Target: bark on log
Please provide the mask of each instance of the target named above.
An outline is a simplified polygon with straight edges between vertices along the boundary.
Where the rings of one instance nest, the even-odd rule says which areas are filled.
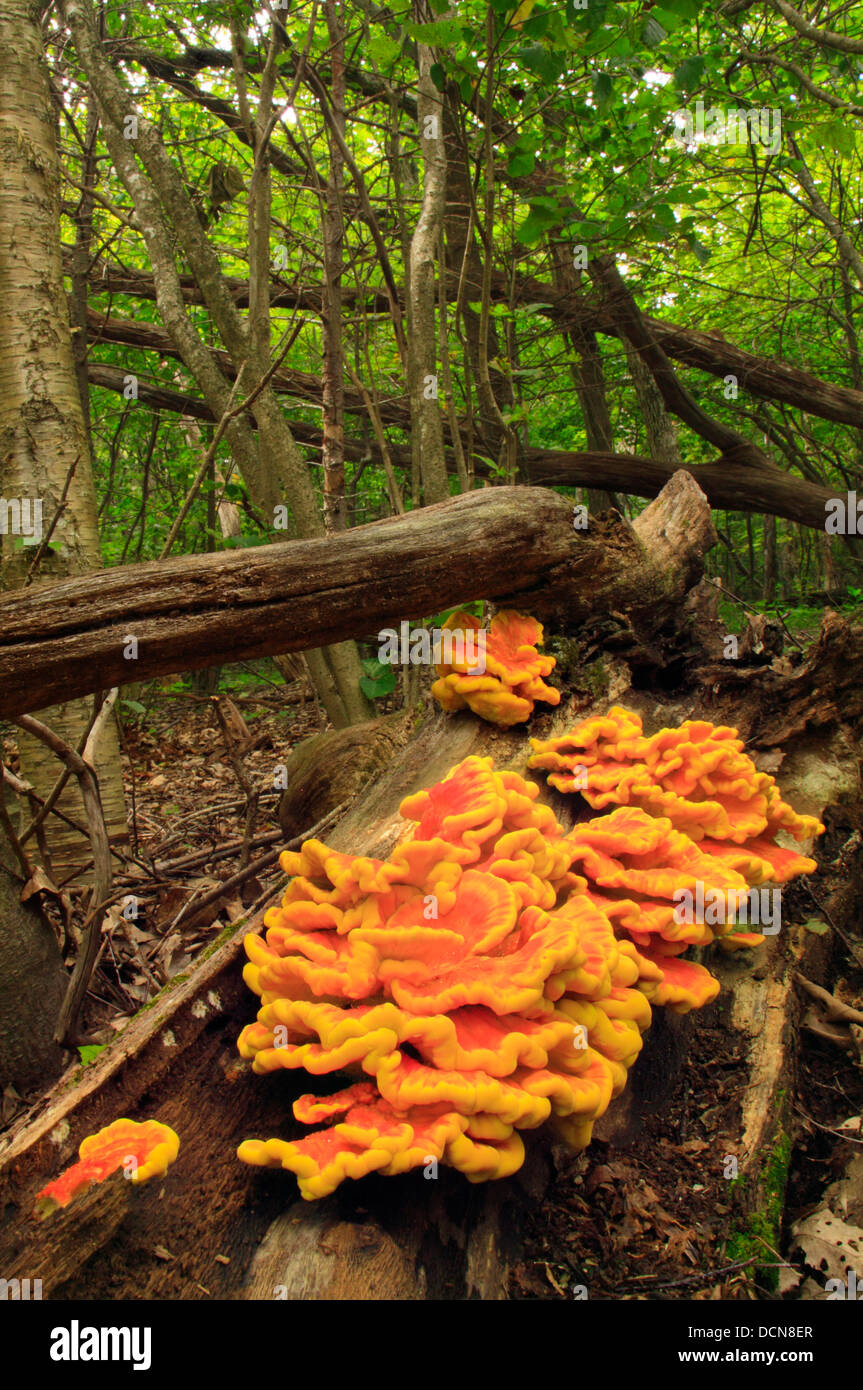
[[[497,487],[352,530],[343,536],[127,566],[31,591],[25,604],[14,595],[0,599],[0,715],[15,715],[100,688],[239,659],[319,647],[440,611],[442,607],[482,598],[523,607],[564,631],[596,615],[625,613],[635,640],[646,647],[663,627],[679,619],[682,597],[702,573],[704,552],[716,541],[705,497],[688,473],[679,471],[632,526],[616,514],[591,521],[589,531],[575,531],[569,502],[539,489]]]

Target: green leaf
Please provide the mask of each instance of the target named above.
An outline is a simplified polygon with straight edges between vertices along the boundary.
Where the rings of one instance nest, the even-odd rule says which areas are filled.
[[[684,184],[674,186],[665,193],[665,197],[672,206],[683,206],[696,205],[711,196],[709,190],[702,188],[694,188]]]
[[[445,87],[446,77],[446,68],[440,63],[434,63],[430,69],[430,75],[433,82],[439,91],[443,91]]]
[[[532,173],[535,166],[535,155],[529,151],[516,151],[510,154],[507,165],[508,175],[512,177],[522,177]]]
[[[474,79],[466,74],[459,79],[458,87],[463,101],[468,105],[472,102],[476,85]]]
[[[556,199],[549,197],[542,197],[531,200],[529,213],[516,231],[517,240],[526,245],[531,245],[538,241],[544,232],[559,224],[562,219],[562,211]]]
[[[655,47],[667,37],[667,31],[659,21],[651,14],[647,19],[642,30],[642,39],[649,47]]]
[[[538,195],[531,198],[530,203],[531,211],[540,210],[556,216],[560,211],[560,205],[558,199],[552,195]]]
[[[825,935],[829,930],[829,925],[825,922],[816,918],[810,918],[803,925],[805,929],[819,936]]]
[[[685,20],[683,16],[678,14],[670,7],[654,7],[651,11],[650,18],[669,32],[674,32],[683,26]]]
[[[664,0],[661,12],[656,8],[651,12],[660,16],[661,22],[666,23],[662,16],[662,10],[667,14],[677,16],[684,20],[692,20],[697,18],[699,10],[699,0]]]
[[[550,14],[546,11],[542,11],[537,14],[533,15],[522,24],[522,33],[529,37],[536,38],[542,38],[546,33],[548,29],[550,20]]]
[[[843,155],[854,156],[856,149],[856,142],[854,128],[849,124],[838,120],[834,120],[823,124],[820,129],[823,144],[830,146]]]
[[[385,34],[374,34],[365,45],[365,51],[375,64],[383,70],[389,69],[399,57],[402,49],[401,43]]]
[[[600,110],[608,106],[613,94],[613,83],[611,78],[607,73],[599,72],[593,74],[592,81],[592,91],[595,102]]]
[[[375,699],[392,692],[396,686],[396,675],[391,667],[386,667],[378,679],[374,680],[367,676],[361,677],[359,683],[362,690],[370,699]]]
[[[81,1062],[84,1066],[90,1065],[98,1056],[103,1051],[107,1045],[79,1045],[78,1049]]]
[[[673,78],[675,88],[682,93],[690,92],[697,89],[701,82],[705,66],[705,59],[699,55],[691,55],[682,61],[674,71]]]
[[[421,24],[410,22],[405,25],[408,34],[419,42],[432,47],[445,47],[459,43],[462,37],[463,27],[460,21],[453,19],[445,19]]]
[[[556,82],[562,72],[564,63],[563,56],[539,44],[534,44],[519,50],[518,58],[529,70],[537,75],[545,82],[550,84]]]
[[[134,713],[141,715],[146,714],[146,707],[140,702],[133,699],[127,699],[123,698],[120,703],[124,709],[130,710]]]
[[[705,265],[709,260],[712,254],[711,250],[702,243],[698,239],[692,232],[684,237],[690,249],[698,261],[701,266]]]
[[[673,212],[668,204],[662,202],[654,205],[653,210],[653,214],[657,222],[662,226],[668,230],[673,231],[677,230],[677,223]]]
[[[627,34],[623,33],[614,41],[608,51],[612,56],[621,57],[626,57],[632,54],[633,50],[633,45],[631,40]]]

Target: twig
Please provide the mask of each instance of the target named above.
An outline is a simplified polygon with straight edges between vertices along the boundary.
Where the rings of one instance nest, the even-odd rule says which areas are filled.
[[[283,850],[297,848],[304,840],[316,837],[343,814],[352,802],[348,798],[314,826],[285,844],[270,851],[234,874],[208,893],[196,905],[191,919],[187,917],[186,924],[234,888],[239,886],[256,872],[275,862]],[[184,908],[173,923],[172,928],[185,914]]]
[[[860,943],[852,940],[831,916],[828,910],[817,898],[810,885],[808,876],[804,876],[801,881],[813,902],[826,919],[829,925],[837,934],[847,947],[852,956],[859,964],[863,964],[863,950]]]
[[[224,739],[226,750],[238,782],[246,797],[245,820],[243,837],[240,855],[240,867],[245,868],[249,861],[254,825],[257,814],[260,793],[255,787],[247,771],[235,744],[219,696],[215,695],[210,698]]]
[[[825,989],[809,980],[799,972],[795,972],[794,978],[806,992],[825,1007],[828,1022],[840,1021],[845,1023],[863,1025],[863,1012],[843,1003]]]
[[[744,1261],[690,1275],[671,1281],[658,1281],[647,1285],[651,1289],[666,1289],[708,1283],[719,1277],[727,1274],[739,1272],[754,1264],[758,1264],[762,1268],[794,1268],[783,1261],[778,1265],[766,1265],[760,1262],[757,1256],[753,1256]],[[655,1279],[651,1274],[643,1276],[634,1276],[631,1282]],[[623,1288],[628,1288],[624,1283]]]
[[[6,806],[5,796],[2,785],[4,780],[11,780],[12,776],[5,768],[0,759],[0,820],[12,850],[22,869],[25,883],[29,880],[33,871],[24,849],[17,836]]]
[[[808,1114],[795,1102],[794,1107],[801,1116],[817,1128],[836,1137],[858,1145],[863,1145],[863,1140],[853,1138],[849,1134],[836,1130],[830,1128],[821,1124]]]
[[[22,587],[27,588],[32,581],[43,556],[49,545],[52,536],[60,517],[65,510],[65,505],[68,491],[80,460],[80,453],[77,453],[68,471],[58,505],[47,531],[41,540],[26,573]]]

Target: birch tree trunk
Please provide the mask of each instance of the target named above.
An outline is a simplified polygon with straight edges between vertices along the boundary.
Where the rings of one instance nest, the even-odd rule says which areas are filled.
[[[0,569],[2,588],[22,588],[35,581],[68,577],[101,565],[96,502],[87,429],[77,378],[61,267],[59,170],[55,127],[41,45],[40,6],[30,0],[8,0],[0,14],[0,158],[0,223],[4,230],[0,270],[0,496],[29,504],[32,546],[13,535],[4,536]],[[117,839],[126,835],[122,774],[115,724],[109,719],[94,758],[110,835]],[[48,846],[58,877],[90,859],[86,841],[52,817],[46,824]],[[45,747],[21,736],[22,771],[40,795],[47,796],[61,769]],[[89,725],[91,701],[76,701],[44,710],[41,719],[75,747]],[[75,782],[61,796],[59,808],[79,822],[85,817]]]

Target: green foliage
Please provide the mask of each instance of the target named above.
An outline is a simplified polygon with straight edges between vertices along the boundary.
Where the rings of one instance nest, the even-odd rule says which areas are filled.
[[[394,669],[390,664],[381,662],[376,657],[362,660],[362,666],[364,674],[360,679],[360,687],[365,695],[370,699],[376,699],[392,693],[396,686],[396,677]]]
[[[779,1252],[785,1195],[793,1146],[789,1133],[781,1126],[772,1146],[763,1163],[754,1166],[747,1179],[740,1178],[731,1182],[730,1186],[738,1213],[725,1247],[725,1257],[730,1264],[752,1260],[751,1274],[774,1293],[778,1285],[777,1261],[781,1258]],[[785,1093],[780,1091],[775,1099],[780,1112],[784,1108]]]
[[[93,1044],[89,1045],[78,1045],[78,1050],[82,1065],[86,1067],[93,1063],[102,1051],[104,1051],[106,1045],[100,1045]]]

